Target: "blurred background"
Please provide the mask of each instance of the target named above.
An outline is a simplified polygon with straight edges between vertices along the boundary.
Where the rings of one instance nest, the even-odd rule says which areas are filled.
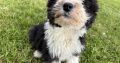
[[[28,30],[29,30],[31,26],[36,24],[41,23],[46,20],[46,6],[47,0],[0,0],[0,63],[42,63],[41,60],[33,58],[32,50],[30,49],[31,47],[28,40]],[[85,51],[81,54],[81,63],[120,63],[120,0],[98,0],[99,6],[100,7],[96,21],[93,25],[91,29],[89,29],[89,30],[86,36],[87,36],[87,42]]]

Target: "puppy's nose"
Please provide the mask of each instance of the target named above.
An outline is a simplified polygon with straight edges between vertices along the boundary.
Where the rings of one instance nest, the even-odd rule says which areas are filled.
[[[73,4],[71,3],[65,3],[63,6],[63,10],[67,12],[70,12],[73,8]]]

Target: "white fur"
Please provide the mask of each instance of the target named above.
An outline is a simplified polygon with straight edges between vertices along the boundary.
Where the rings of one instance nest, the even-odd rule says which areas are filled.
[[[65,27],[60,27],[62,28],[57,27],[53,27],[48,23],[50,22],[46,22],[45,25],[44,29],[45,28],[46,29],[45,34],[45,39],[47,39],[47,44],[49,51],[49,53],[52,55],[53,59],[56,55],[61,61],[63,60],[67,60],[71,58],[72,56],[73,58],[73,53],[80,53],[81,51],[84,47],[80,42],[79,38],[78,40],[79,37],[84,35],[86,33],[86,29],[85,28],[81,29],[79,28]],[[78,63],[77,60],[78,59],[74,59],[76,60],[76,63]],[[72,61],[71,63],[73,63]]]
[[[33,54],[35,58],[41,58],[42,55],[37,49]]]
[[[79,63],[79,56],[75,56],[71,57],[68,61],[67,59],[67,63]]]

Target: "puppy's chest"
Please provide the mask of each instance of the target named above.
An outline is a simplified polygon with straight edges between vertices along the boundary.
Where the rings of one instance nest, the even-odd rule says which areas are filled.
[[[53,28],[55,29],[52,28],[47,30],[46,29],[45,35],[45,39],[47,39],[47,45],[49,49],[49,53],[53,56],[51,57],[56,57],[56,56],[60,58],[65,59],[71,56],[72,56],[72,54],[76,53],[80,53],[81,49],[80,46],[81,48],[81,44],[78,38],[79,38],[79,32],[71,29],[63,28]]]

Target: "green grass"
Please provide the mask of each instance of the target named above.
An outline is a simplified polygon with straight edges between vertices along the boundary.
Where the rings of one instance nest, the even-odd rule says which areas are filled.
[[[46,20],[46,1],[48,0],[0,0],[0,63],[40,63],[40,60],[38,59],[33,58],[32,54],[32,50],[29,48],[31,47],[28,41],[28,31],[31,26],[38,23],[43,21]],[[118,0],[98,0],[98,1],[100,8],[96,21],[93,25],[93,26],[88,32],[87,37],[87,41],[86,50],[82,53],[81,58],[81,63],[120,63],[120,20],[120,1]]]

